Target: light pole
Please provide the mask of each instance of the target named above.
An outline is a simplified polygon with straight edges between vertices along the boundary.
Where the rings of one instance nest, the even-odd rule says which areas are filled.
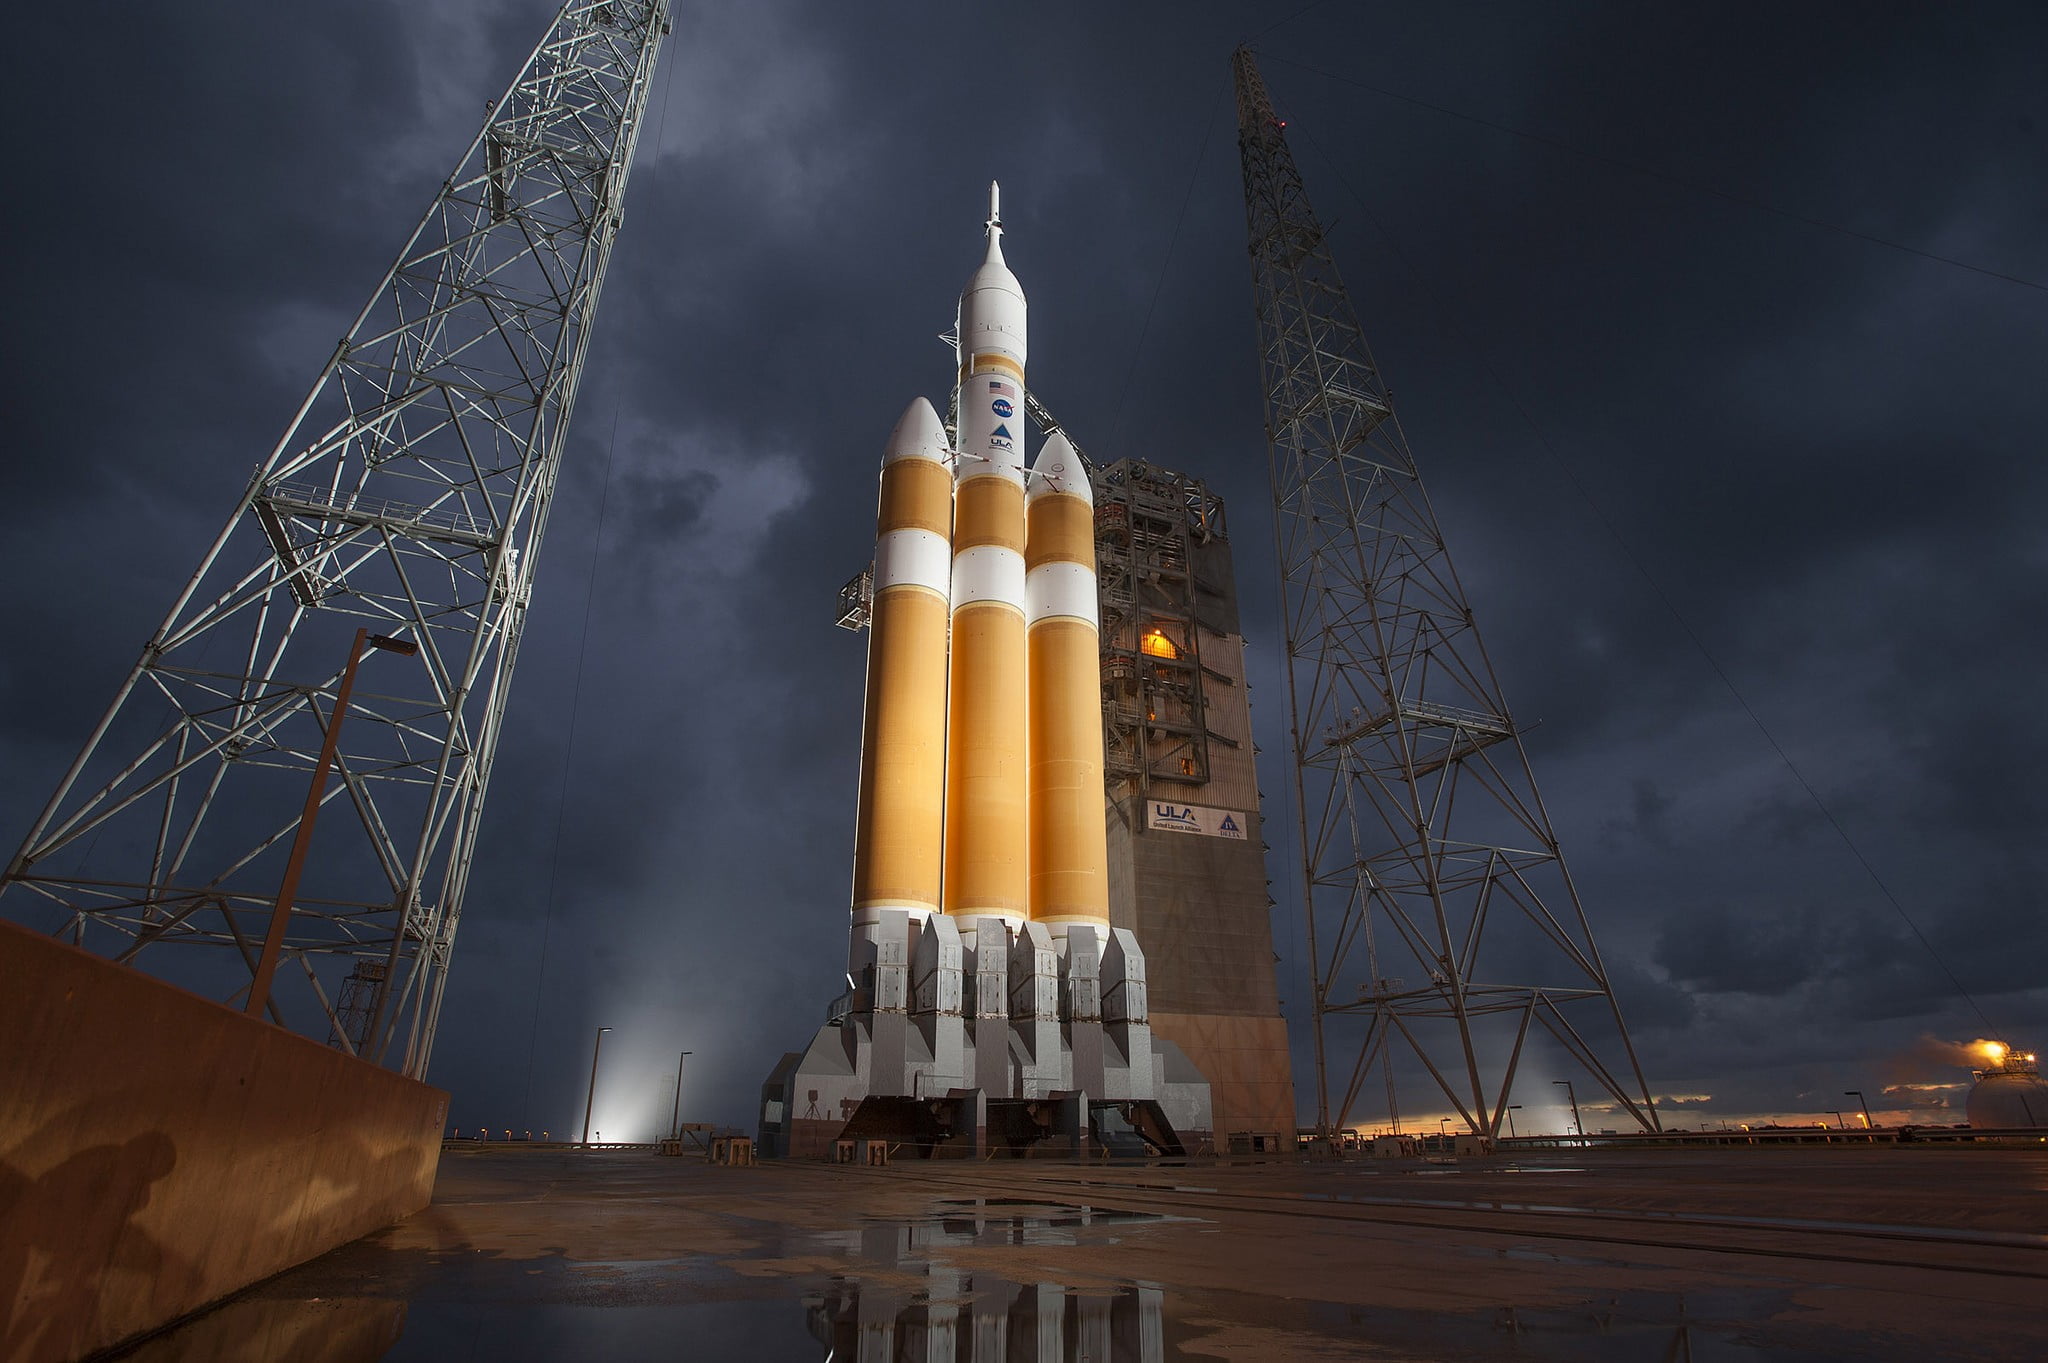
[[[1862,1111],[1866,1130],[1874,1129],[1874,1123],[1871,1118],[1866,1100],[1862,1091],[1844,1091],[1844,1096],[1852,1096],[1858,1098]]]
[[[1440,1148],[1448,1143],[1447,1126],[1449,1120],[1448,1116],[1439,1118],[1440,1130]]]
[[[325,783],[336,756],[339,732],[347,711],[355,675],[366,645],[408,656],[418,653],[418,643],[376,634],[359,627],[339,683],[299,824],[293,841],[245,1007],[247,1016],[261,1016],[269,1003],[271,987],[315,823],[323,801]]]
[[[1514,1111],[1521,1110],[1522,1105],[1509,1105],[1506,1110],[1508,1121],[1510,1128],[1511,1139],[1517,1139],[1514,1119],[1512,1115]]]
[[[1554,1085],[1566,1086],[1572,1112],[1574,1126],[1581,1145],[1584,1143],[1584,1130],[1572,1083],[1568,1080],[1552,1081]]]
[[[672,1122],[671,1139],[680,1139],[680,1101],[683,1071],[683,1061],[694,1052],[687,1050],[680,1052],[676,1080],[675,1107]]]
[[[1838,1127],[1843,1130],[1846,1130],[1846,1123],[1841,1111],[1835,1110],[1827,1110],[1830,1114],[1837,1117]]]
[[[586,1103],[586,1114],[583,1129],[582,1145],[587,1149],[590,1142],[591,1118],[594,1101],[594,1090],[598,1061],[603,1035],[613,1029],[609,1027],[599,1027],[597,1031],[593,1051],[593,1057]]]

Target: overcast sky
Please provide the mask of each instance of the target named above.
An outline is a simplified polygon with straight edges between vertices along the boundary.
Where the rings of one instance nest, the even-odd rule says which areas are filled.
[[[2048,793],[2048,471],[2048,175],[2048,20],[2034,5],[1718,7],[1286,4],[968,6],[684,3],[663,57],[544,556],[430,1077],[453,1092],[452,1124],[567,1129],[579,1118],[592,1029],[611,1025],[597,1124],[628,1136],[664,1123],[675,1051],[692,1048],[684,1116],[751,1125],[758,1082],[816,1027],[842,961],[865,640],[830,627],[835,589],[870,556],[875,461],[908,398],[944,400],[954,299],[978,257],[985,182],[1003,179],[1008,256],[1031,297],[1033,385],[1098,460],[1137,455],[1206,477],[1230,502],[1266,763],[1284,750],[1264,452],[1228,56],[1251,36],[1465,580],[1658,1094],[1712,1096],[1681,1120],[1826,1111],[1844,1089],[1968,1080],[1933,1047],[1987,1031],[1775,749],[1766,729],[2000,1033],[2048,1044]],[[90,33],[61,5],[19,14],[14,116],[0,581],[12,643],[0,653],[0,819],[17,839],[376,279],[553,12],[546,0],[131,6]],[[1297,869],[1274,852],[1283,995],[1304,1054]]]

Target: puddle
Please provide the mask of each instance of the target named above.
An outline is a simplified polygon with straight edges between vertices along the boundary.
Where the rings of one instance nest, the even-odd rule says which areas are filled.
[[[1118,1238],[1113,1228],[1138,1224],[1158,1224],[1179,1219],[1159,1214],[1081,1204],[1009,1198],[939,1199],[935,1213],[926,1218],[871,1221],[854,1231],[822,1234],[821,1241],[856,1251],[868,1259],[894,1262],[945,1249],[972,1246],[1069,1246],[1083,1243],[1114,1244]]]
[[[1869,1356],[1862,1339],[1843,1352],[1815,1352],[1783,1343],[1798,1315],[1782,1292],[1620,1293],[1539,1308],[1513,1304],[1463,1311],[1362,1307],[1237,1291],[1185,1291],[1147,1279],[1147,1270],[1191,1253],[1232,1254],[1227,1239],[1193,1252],[1189,1232],[1214,1228],[1202,1222],[1077,1203],[994,1198],[934,1200],[928,1215],[819,1232],[734,1216],[749,1238],[747,1251],[647,1259],[571,1259],[559,1252],[520,1256],[471,1250],[395,1249],[372,1236],[261,1285],[210,1314],[120,1356],[131,1363],[288,1359],[295,1363],[731,1359],[800,1363],[959,1363],[1199,1363],[1204,1360],[1375,1360],[1379,1363],[1676,1363],[1832,1363]],[[1516,1249],[1505,1252],[1519,1263],[1602,1263]],[[1116,1256],[1070,1259],[1059,1249],[1118,1246]],[[1372,1263],[1345,1262],[1332,1273],[1372,1273]],[[1107,1263],[1108,1278],[1082,1277],[1082,1265]],[[1060,1264],[1074,1264],[1077,1281],[1061,1281]]]

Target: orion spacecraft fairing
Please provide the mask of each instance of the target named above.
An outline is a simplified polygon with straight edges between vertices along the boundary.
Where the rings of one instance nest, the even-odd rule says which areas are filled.
[[[928,1152],[1085,1148],[1090,1142],[1165,1152],[1210,1136],[1208,1086],[1176,1047],[1150,1033],[1143,952],[1131,932],[1110,927],[1104,799],[1099,631],[1092,486],[1078,453],[1061,432],[1050,434],[1027,469],[1026,297],[1003,257],[999,190],[992,184],[984,259],[959,299],[954,443],[929,400],[913,399],[891,435],[882,460],[852,894],[848,988],[807,1050],[787,1056],[763,1089],[761,1144],[775,1154],[821,1154],[860,1137],[913,1142]]]

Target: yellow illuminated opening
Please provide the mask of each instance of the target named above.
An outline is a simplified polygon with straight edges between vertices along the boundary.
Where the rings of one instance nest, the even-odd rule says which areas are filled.
[[[1149,656],[1172,660],[1177,660],[1179,656],[1179,648],[1160,630],[1156,628],[1142,636],[1140,646],[1141,652]]]

